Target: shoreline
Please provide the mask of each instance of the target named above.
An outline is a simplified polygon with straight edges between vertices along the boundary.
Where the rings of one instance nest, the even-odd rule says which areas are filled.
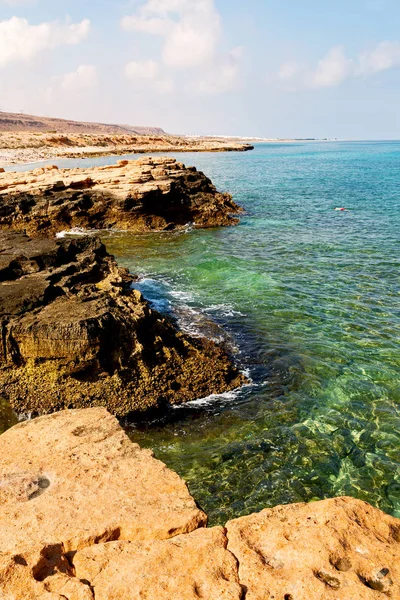
[[[212,138],[188,138],[167,136],[163,137],[127,136],[89,136],[63,135],[51,136],[44,134],[37,134],[33,136],[24,131],[17,136],[0,132],[0,168],[8,168],[15,165],[32,164],[50,160],[65,159],[86,159],[113,156],[151,154],[160,153],[201,152],[244,152],[254,149],[253,145],[244,141]]]
[[[23,173],[4,173],[0,175],[0,192],[3,208],[0,224],[0,279],[4,282],[0,294],[0,314],[3,335],[0,347],[0,389],[17,413],[41,414],[65,408],[83,408],[95,405],[105,406],[114,414],[121,416],[161,408],[168,404],[182,403],[235,389],[247,381],[223,347],[210,339],[193,337],[179,330],[171,320],[152,309],[139,291],[131,288],[133,277],[120,267],[96,236],[55,239],[57,232],[78,228],[101,231],[117,229],[138,233],[157,231],[181,231],[190,222],[201,228],[237,225],[242,210],[228,193],[220,193],[205,174],[193,167],[186,167],[173,158],[147,157],[137,161],[121,161],[116,165],[87,169],[62,169],[52,166]]]

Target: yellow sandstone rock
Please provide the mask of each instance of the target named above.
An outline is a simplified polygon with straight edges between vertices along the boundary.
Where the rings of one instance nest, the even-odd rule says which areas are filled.
[[[184,482],[148,451],[131,442],[113,417],[102,408],[67,411],[21,423],[0,436],[0,600],[242,600],[398,600],[400,596],[400,521],[363,502],[350,498],[339,498],[312,503],[280,506],[228,522],[226,527],[205,528],[206,516],[196,505]]]

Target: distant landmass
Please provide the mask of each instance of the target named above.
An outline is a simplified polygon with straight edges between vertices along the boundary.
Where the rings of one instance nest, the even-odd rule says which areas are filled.
[[[76,121],[49,117],[41,117],[19,113],[0,112],[0,131],[5,132],[30,131],[44,133],[64,133],[105,135],[166,135],[165,131],[161,128],[157,127],[151,127],[97,123]]]
[[[244,151],[253,149],[252,145],[242,140],[232,138],[192,137],[167,134],[161,127],[152,127],[85,122],[49,117],[41,117],[19,113],[0,112],[0,172],[9,166],[22,163],[31,163],[60,158],[82,158],[143,153],[178,152]]]

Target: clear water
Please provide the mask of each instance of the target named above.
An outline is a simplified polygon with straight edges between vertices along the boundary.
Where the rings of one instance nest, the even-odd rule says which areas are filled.
[[[155,450],[155,455],[185,478],[194,496],[215,523],[281,503],[304,501],[346,494],[366,500],[400,518],[400,186],[400,142],[260,144],[250,153],[178,154],[178,159],[204,170],[221,190],[229,190],[247,212],[238,227],[171,234],[131,235],[118,233],[106,237],[107,247],[126,266],[146,277],[137,285],[158,309],[175,314],[184,327],[220,338],[224,336],[212,323],[222,325],[239,363],[249,371],[253,384],[233,394],[211,398],[171,412],[166,421],[127,427],[134,440]],[[335,207],[347,207],[347,211],[334,211]],[[122,157],[100,160],[112,162]]]

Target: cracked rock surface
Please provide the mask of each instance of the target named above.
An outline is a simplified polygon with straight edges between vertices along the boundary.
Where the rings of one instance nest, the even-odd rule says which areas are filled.
[[[183,481],[146,450],[131,442],[114,418],[102,408],[59,412],[19,424],[0,436],[0,599],[5,600],[241,600],[393,600],[399,599],[400,559],[400,521],[363,502],[349,498],[339,498],[306,504],[280,506],[228,522],[225,527],[205,528],[207,517],[197,506]]]
[[[220,393],[240,386],[245,380],[223,349],[212,341],[192,337],[178,330],[174,323],[151,308],[138,291],[131,289],[131,279],[125,269],[119,269],[114,259],[96,237],[55,240],[28,237],[22,233],[0,231],[0,393],[9,400],[17,413],[42,414],[68,408],[84,408],[92,406],[105,406],[113,413],[121,416]]]
[[[102,408],[61,412],[21,423],[0,436],[0,596],[2,600],[40,597],[78,599],[92,598],[90,587],[75,577],[72,559],[77,551],[95,545],[99,546],[111,540],[129,540],[138,542],[161,540],[192,531],[206,523],[206,515],[197,507],[184,482],[148,451],[131,442],[114,418]]]
[[[227,522],[228,549],[237,557],[239,564],[239,577],[246,590],[246,600],[263,600],[267,599],[284,600],[379,600],[400,598],[400,521],[386,514],[362,501],[347,497],[340,497],[307,504],[294,504],[267,509],[259,513]]]
[[[193,222],[196,227],[209,227],[233,225],[239,221],[234,215],[243,212],[228,193],[219,193],[208,177],[194,167],[186,167],[172,158],[146,157],[138,160],[122,161],[115,165],[84,169],[59,169],[55,166],[39,168],[29,172],[14,172],[0,173],[0,228],[22,230],[33,236],[47,236],[76,227],[88,229],[118,229],[136,232],[161,231],[180,229]]]

